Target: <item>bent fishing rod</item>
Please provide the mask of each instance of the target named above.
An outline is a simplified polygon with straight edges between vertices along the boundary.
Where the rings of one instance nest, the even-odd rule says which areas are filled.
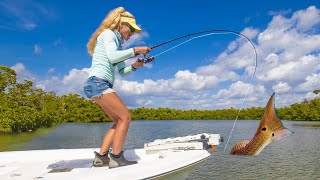
[[[185,38],[189,37],[191,38],[187,40],[162,52],[156,55],[146,58],[146,55],[144,56],[143,61],[145,63],[152,62],[154,56],[154,58],[175,48],[190,41],[195,39],[204,37],[209,36],[215,34],[234,34],[236,35],[244,38],[250,43],[254,50],[255,56],[255,67],[257,67],[257,54],[256,49],[254,44],[248,37],[244,35],[239,32],[231,30],[219,29],[214,29],[210,30],[200,31],[196,32],[181,36],[168,40],[153,46],[149,49],[154,49],[169,43]],[[254,75],[256,70],[256,68],[254,71]]]
[[[208,30],[196,32],[185,35],[168,40],[156,45],[151,47],[150,49],[154,49],[169,43],[185,38],[189,37],[191,38],[187,40],[164,51],[159,53],[159,54],[146,58],[146,55],[143,56],[145,57],[141,60],[145,63],[152,62],[154,59],[156,57],[186,43],[192,40],[216,34],[234,34],[240,37],[244,38],[250,43],[253,48],[255,56],[255,65],[250,82],[249,83],[246,92],[239,109],[235,120],[232,128],[225,146],[224,151],[226,150],[229,141],[232,134],[237,121],[241,110],[248,93],[250,85],[252,84],[252,81],[256,72],[258,59],[257,54],[256,48],[253,42],[246,36],[237,31],[229,30],[214,29],[212,30]]]

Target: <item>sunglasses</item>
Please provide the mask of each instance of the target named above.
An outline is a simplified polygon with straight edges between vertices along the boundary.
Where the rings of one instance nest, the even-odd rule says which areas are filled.
[[[131,32],[134,33],[135,31],[135,30],[129,23],[125,23],[125,25],[129,27]]]

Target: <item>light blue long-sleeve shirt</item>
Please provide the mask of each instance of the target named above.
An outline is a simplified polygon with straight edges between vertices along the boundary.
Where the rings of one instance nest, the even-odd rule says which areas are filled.
[[[133,48],[128,49],[126,50],[122,50],[122,45],[124,41],[119,32],[110,30],[111,29],[106,29],[98,36],[92,59],[92,64],[90,69],[89,76],[96,76],[96,77],[108,80],[112,84],[114,83],[115,67],[116,65],[121,76],[124,76],[132,72],[132,66],[125,66],[124,60],[125,60],[134,56],[134,52]]]

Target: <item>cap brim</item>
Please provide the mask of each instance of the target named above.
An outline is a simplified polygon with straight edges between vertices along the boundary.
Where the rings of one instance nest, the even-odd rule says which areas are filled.
[[[135,30],[136,33],[140,33],[142,31],[140,27],[136,24],[136,22],[134,18],[125,17],[121,17],[121,20],[119,21],[129,23]]]
[[[135,33],[140,33],[142,31],[141,28],[134,23],[128,23],[135,29]]]

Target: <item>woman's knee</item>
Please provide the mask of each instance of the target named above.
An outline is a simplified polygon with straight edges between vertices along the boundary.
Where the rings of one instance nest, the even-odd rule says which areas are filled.
[[[113,127],[112,125],[111,129],[116,129],[118,122],[114,122]]]
[[[122,122],[130,123],[131,119],[131,114],[130,113],[126,113],[124,114],[119,117],[119,121]]]

